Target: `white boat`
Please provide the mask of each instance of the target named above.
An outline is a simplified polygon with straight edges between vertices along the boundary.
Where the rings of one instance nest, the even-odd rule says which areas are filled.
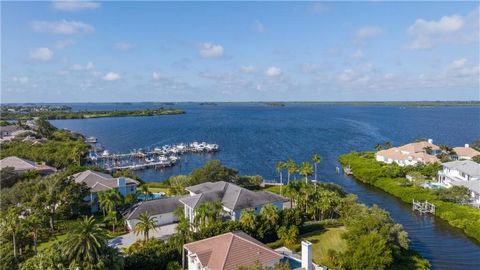
[[[102,157],[106,157],[110,155],[110,152],[108,150],[104,150],[102,153]]]
[[[169,160],[170,160],[175,163],[177,161],[180,159],[178,156],[171,155],[170,157],[169,155]]]
[[[85,143],[96,143],[97,141],[98,140],[94,137],[88,137],[87,139],[86,137]]]
[[[145,161],[148,163],[154,162],[155,161],[154,158],[145,158]]]

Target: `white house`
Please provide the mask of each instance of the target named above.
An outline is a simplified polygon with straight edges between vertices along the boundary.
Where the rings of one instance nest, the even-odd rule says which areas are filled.
[[[139,216],[144,213],[147,213],[156,220],[158,226],[169,224],[171,224],[178,221],[177,217],[174,214],[175,209],[184,205],[178,201],[180,197],[170,197],[168,198],[164,198],[152,200],[144,201],[138,203],[128,209],[124,215],[126,220],[126,223],[129,229],[129,230],[133,230],[138,222]]]
[[[443,169],[438,172],[438,178],[439,182],[443,184],[447,187],[458,186],[462,186],[467,187],[470,191],[471,200],[473,204],[480,204],[480,164],[469,160],[457,160],[459,161],[454,161],[443,163]]]
[[[207,182],[193,186],[187,187],[186,190],[190,192],[190,196],[179,199],[184,206],[185,216],[189,219],[192,224],[194,220],[195,209],[203,203],[209,201],[221,201],[223,208],[223,214],[226,219],[235,220],[239,219],[242,211],[246,209],[252,209],[257,213],[259,213],[262,207],[267,204],[272,204],[282,211],[283,206],[287,199],[274,193],[262,191],[254,192],[231,183],[221,181],[216,182]]]
[[[453,150],[455,151],[457,159],[462,160],[471,160],[473,157],[478,156],[480,155],[480,152],[469,146],[469,144],[465,144],[465,146],[463,147],[454,147]]]
[[[281,248],[274,250],[245,233],[241,231],[236,231],[219,235],[205,239],[183,245],[187,252],[188,264],[188,270],[235,270],[241,267],[246,267],[253,266],[259,262],[264,268],[273,267],[280,263],[285,263],[292,269],[316,270],[323,269],[312,262],[312,244],[306,241],[302,241],[301,245],[302,247],[300,256],[293,253],[287,248]]]
[[[94,213],[98,211],[97,198],[97,193],[110,190],[115,189],[124,196],[131,193],[136,193],[136,189],[138,182],[130,178],[125,177],[121,177],[115,178],[108,174],[90,170],[88,170],[75,174],[72,177],[76,183],[85,183],[90,190],[90,195],[83,199],[87,202],[91,203],[92,209]]]
[[[438,157],[434,156],[442,152],[439,147],[433,143],[432,139],[428,139],[428,141],[421,141],[408,144],[398,147],[394,147],[376,152],[376,159],[377,161],[389,164],[394,163],[398,164],[400,166],[414,166],[418,164],[426,164],[439,162]],[[425,150],[429,148],[429,151]]]

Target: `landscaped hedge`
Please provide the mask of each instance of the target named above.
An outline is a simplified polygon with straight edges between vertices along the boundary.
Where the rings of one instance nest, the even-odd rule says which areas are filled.
[[[354,152],[340,156],[340,162],[345,166],[350,165],[353,174],[356,179],[363,182],[371,184],[399,198],[404,202],[411,203],[413,199],[422,201],[427,200],[435,204],[436,208],[435,215],[445,220],[451,225],[462,229],[467,235],[480,241],[480,209],[454,203],[441,201],[437,196],[434,191],[416,186],[406,186],[398,184],[406,180],[403,178],[390,178],[385,175],[388,168],[394,166],[380,163],[375,160],[372,152],[362,153]]]

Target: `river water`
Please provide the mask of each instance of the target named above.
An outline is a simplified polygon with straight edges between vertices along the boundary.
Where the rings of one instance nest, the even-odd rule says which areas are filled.
[[[438,218],[413,214],[410,206],[376,188],[360,183],[351,178],[336,173],[335,168],[338,164],[338,155],[352,151],[372,150],[375,144],[389,140],[395,145],[406,143],[419,138],[432,138],[436,144],[448,144],[452,146],[459,146],[480,138],[480,107],[420,107],[289,104],[283,108],[261,104],[235,104],[201,105],[194,103],[181,103],[173,106],[187,110],[185,115],[145,117],[106,118],[82,120],[57,120],[52,122],[55,126],[80,132],[88,136],[94,136],[108,149],[114,152],[126,152],[134,149],[184,142],[203,141],[220,144],[221,151],[213,154],[197,154],[184,156],[177,166],[161,170],[148,170],[136,172],[143,179],[149,181],[163,181],[172,175],[189,173],[192,169],[200,166],[210,159],[218,159],[228,166],[239,169],[241,174],[262,176],[268,179],[278,178],[275,168],[276,161],[292,158],[298,162],[309,159],[316,152],[323,157],[318,169],[318,179],[336,183],[343,186],[345,190],[358,196],[360,201],[369,205],[377,204],[390,212],[395,221],[402,224],[412,240],[411,247],[430,260],[434,269],[480,269],[480,244]],[[75,110],[126,109],[167,107],[172,106],[149,103],[117,104],[90,104],[67,104]]]

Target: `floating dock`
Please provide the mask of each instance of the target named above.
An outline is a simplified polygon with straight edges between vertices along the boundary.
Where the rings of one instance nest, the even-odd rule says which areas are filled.
[[[434,204],[427,201],[423,202],[419,201],[415,201],[415,199],[413,199],[412,204],[412,211],[417,211],[422,214],[434,214],[435,212],[435,206]]]
[[[87,157],[87,160],[90,164],[101,167],[108,171],[125,170],[123,169],[139,170],[151,168],[155,168],[156,169],[174,166],[180,158],[180,155],[191,153],[212,153],[219,150],[219,146],[216,144],[192,142],[194,143],[187,144],[183,143],[175,145],[166,145],[147,150],[139,149],[135,149],[127,153],[111,153],[107,150],[100,150],[92,145],[92,149]]]

